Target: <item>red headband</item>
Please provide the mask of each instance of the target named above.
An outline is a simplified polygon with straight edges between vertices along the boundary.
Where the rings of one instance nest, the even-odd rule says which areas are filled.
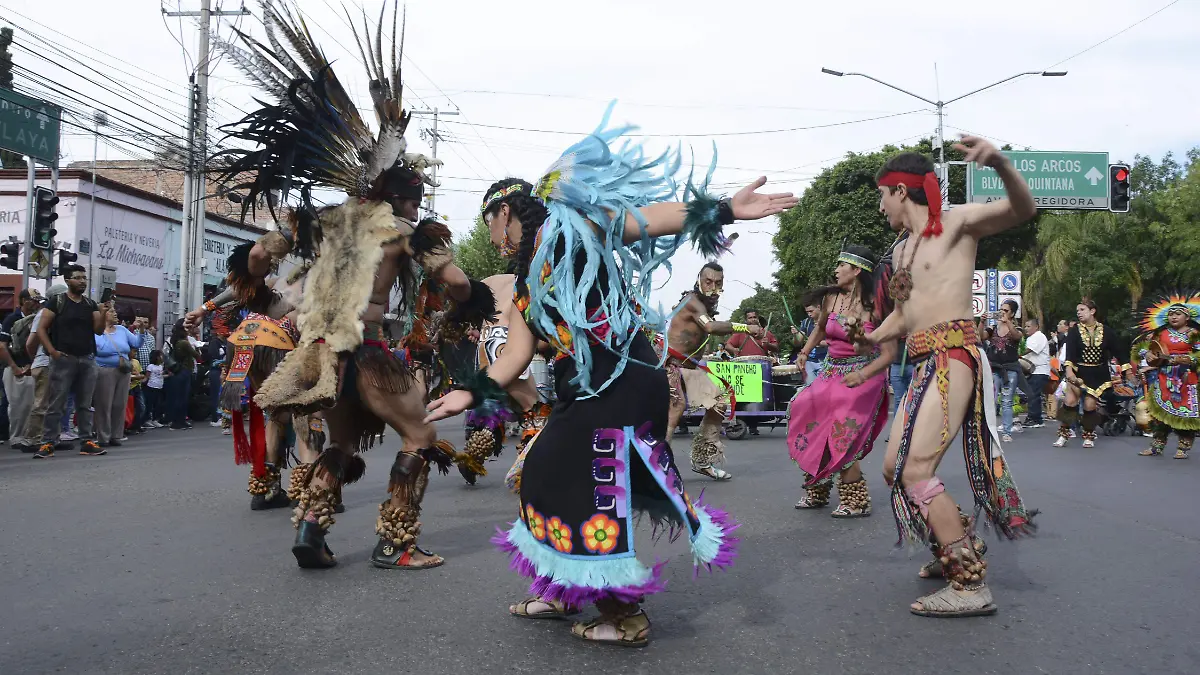
[[[892,171],[885,174],[878,182],[878,186],[893,187],[903,184],[909,189],[923,188],[928,202],[929,219],[922,233],[924,237],[940,236],[943,230],[941,217],[942,207],[940,184],[935,173],[930,172],[923,175],[917,174]]]

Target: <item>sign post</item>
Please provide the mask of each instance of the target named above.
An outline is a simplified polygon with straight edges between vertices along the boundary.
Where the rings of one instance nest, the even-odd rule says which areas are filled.
[[[1070,210],[1104,210],[1109,208],[1108,152],[1003,151],[1028,184],[1038,208]],[[993,169],[972,164],[968,165],[968,203],[986,203],[1005,198],[1006,194],[999,174]]]

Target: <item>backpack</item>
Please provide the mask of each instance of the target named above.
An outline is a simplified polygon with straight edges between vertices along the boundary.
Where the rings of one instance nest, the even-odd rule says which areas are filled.
[[[10,352],[15,363],[19,366],[23,367],[31,364],[32,360],[25,347],[31,332],[31,326],[37,315],[36,312],[29,316],[25,316],[13,323],[10,330],[12,340]]]

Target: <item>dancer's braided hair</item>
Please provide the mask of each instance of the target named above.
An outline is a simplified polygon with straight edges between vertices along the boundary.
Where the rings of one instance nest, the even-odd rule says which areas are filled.
[[[495,192],[504,190],[516,185],[521,185],[520,189],[490,204],[484,214],[496,212],[502,204],[507,204],[522,226],[521,237],[515,260],[515,273],[518,293],[526,296],[529,292],[527,280],[533,255],[537,231],[544,223],[548,217],[548,212],[543,202],[532,195],[533,185],[523,180],[515,178],[507,178],[496,182],[485,192],[485,200]]]

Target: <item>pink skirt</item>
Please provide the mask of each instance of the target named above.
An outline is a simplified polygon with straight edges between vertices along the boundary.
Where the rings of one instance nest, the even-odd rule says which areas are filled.
[[[810,476],[807,485],[821,481],[867,455],[887,421],[887,371],[881,372],[853,389],[843,383],[844,374],[864,369],[870,362],[870,357],[848,357],[827,359],[815,382],[803,389],[791,403],[788,436],[789,455]]]

